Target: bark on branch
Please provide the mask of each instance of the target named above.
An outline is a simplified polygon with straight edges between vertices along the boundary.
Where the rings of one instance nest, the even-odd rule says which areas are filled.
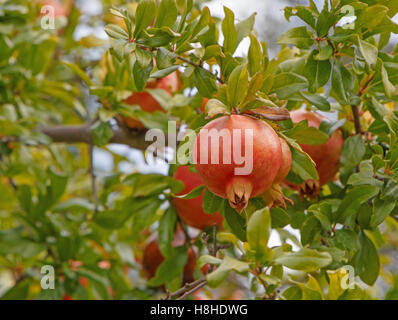
[[[84,125],[59,126],[49,127],[44,127],[39,129],[42,133],[48,136],[56,143],[85,143],[90,144],[92,139],[90,129],[90,125],[86,124]],[[145,140],[146,129],[131,129],[121,126],[113,130],[114,134],[108,143],[124,144],[137,149],[144,150],[153,142]]]

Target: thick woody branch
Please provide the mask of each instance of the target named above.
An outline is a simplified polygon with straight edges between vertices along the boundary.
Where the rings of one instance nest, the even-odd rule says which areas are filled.
[[[75,125],[71,126],[63,126],[45,127],[38,129],[44,134],[48,136],[56,143],[85,143],[90,144],[92,140],[90,129],[90,125]],[[136,130],[121,126],[113,130],[114,134],[108,143],[124,144],[137,149],[144,150],[153,142],[145,140],[146,129],[138,129]]]

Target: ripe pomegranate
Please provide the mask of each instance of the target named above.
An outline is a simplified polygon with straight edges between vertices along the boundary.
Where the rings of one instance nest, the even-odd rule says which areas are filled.
[[[188,225],[202,230],[208,227],[212,227],[215,223],[220,227],[222,226],[223,218],[219,212],[212,214],[206,214],[203,210],[203,191],[200,196],[192,199],[186,199],[174,198],[172,202],[181,220]],[[186,194],[190,192],[195,188],[203,184],[198,175],[190,171],[189,170],[189,166],[181,166],[175,171],[174,178],[183,182],[185,187],[181,193],[177,194],[178,195]]]
[[[281,206],[286,208],[285,200],[292,204],[294,203],[288,198],[284,196],[280,188],[280,185],[284,179],[285,179],[289,172],[291,167],[292,157],[290,149],[288,143],[284,139],[280,138],[281,147],[282,155],[281,164],[276,176],[271,187],[264,193],[262,194],[262,198],[263,198],[267,206],[271,207]]]
[[[70,14],[69,13],[67,9],[59,0],[41,0],[39,1],[38,1],[41,6],[47,6],[45,5],[52,6],[54,9],[54,16],[55,18],[60,17],[66,17]]]
[[[312,158],[316,165],[316,167],[319,177],[318,181],[307,181],[302,184],[303,185],[297,186],[289,182],[285,184],[291,188],[298,189],[302,195],[304,194],[310,197],[317,195],[321,186],[333,181],[339,169],[339,164],[342,146],[343,146],[343,139],[340,130],[336,130],[325,144],[317,145],[301,145],[301,148]],[[304,120],[308,120],[308,126],[318,128],[322,121],[327,120],[328,119],[317,113],[304,110],[296,110],[289,113],[293,122],[297,123]]]
[[[282,155],[280,139],[272,128],[266,122],[243,115],[231,115],[218,118],[210,122],[201,129],[194,144],[193,155],[197,172],[201,179],[209,190],[220,197],[228,199],[231,206],[239,212],[247,206],[249,198],[254,197],[261,194],[271,186],[280,168]]]
[[[154,238],[148,242],[144,249],[142,263],[144,273],[146,277],[150,279],[154,277],[159,266],[164,260],[164,258],[159,248],[157,238]],[[183,271],[183,283],[192,282],[194,279],[193,274],[195,269],[196,263],[196,258],[195,254],[191,248],[188,251],[188,259]],[[185,241],[185,236],[180,228],[176,233],[172,245],[174,247],[183,245]]]
[[[142,110],[152,113],[152,112],[159,111],[164,112],[164,110],[158,102],[150,93],[146,92],[135,92],[125,100],[125,103],[131,105],[139,105]],[[178,91],[180,86],[179,77],[177,72],[173,72],[165,77],[151,81],[147,83],[146,88],[151,89],[163,89],[171,96],[173,92]],[[130,128],[144,128],[141,122],[130,117],[122,117],[122,121]]]

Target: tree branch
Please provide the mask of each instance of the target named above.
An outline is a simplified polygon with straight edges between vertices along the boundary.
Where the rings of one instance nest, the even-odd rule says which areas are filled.
[[[354,122],[356,134],[362,134],[362,126],[361,126],[359,113],[358,106],[354,105],[351,105],[351,106]]]
[[[86,125],[57,126],[51,127],[43,127],[39,129],[39,131],[51,138],[54,143],[84,143],[91,144],[92,138],[91,136],[90,125],[84,124]],[[145,141],[145,135],[148,129],[131,129],[121,126],[113,130],[114,135],[110,138],[109,143],[124,144],[136,149],[145,150],[153,141]]]

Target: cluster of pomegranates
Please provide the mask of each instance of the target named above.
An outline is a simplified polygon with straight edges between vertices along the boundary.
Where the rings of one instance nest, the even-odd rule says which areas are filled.
[[[215,164],[209,163],[200,163],[201,150],[200,145],[208,137],[200,131],[196,140],[195,167],[197,173],[191,172],[188,166],[180,166],[174,174],[174,178],[183,182],[185,187],[180,194],[187,194],[195,188],[203,184],[213,193],[228,200],[231,206],[239,212],[246,207],[250,198],[257,197],[262,197],[268,206],[280,205],[285,206],[285,198],[280,188],[280,184],[289,188],[311,196],[320,191],[319,187],[334,180],[339,168],[339,160],[343,141],[341,132],[338,130],[334,132],[326,143],[319,145],[301,145],[302,149],[309,154],[315,162],[319,177],[319,181],[306,181],[299,185],[292,184],[286,180],[292,161],[290,148],[286,141],[278,136],[272,127],[265,122],[248,116],[237,114],[218,118],[208,123],[203,129],[230,130],[232,139],[223,141],[233,151],[237,143],[237,136],[232,134],[232,129],[253,129],[253,139],[248,146],[240,145],[241,149],[252,148],[253,166],[252,171],[246,175],[236,175],[234,169],[242,165],[236,162]],[[172,202],[180,218],[185,224],[202,230],[215,224],[222,228],[223,216],[218,212],[211,214],[206,214],[203,210],[203,191],[200,196],[192,199],[174,198]],[[157,238],[149,242],[144,250],[143,267],[148,277],[153,277],[158,267],[164,259],[158,247]],[[296,123],[306,119],[309,126],[318,127],[325,118],[319,114],[303,110],[297,110],[290,113],[292,121]],[[195,253],[190,249],[183,277],[185,283],[192,279],[195,264]],[[223,144],[212,144],[213,140],[208,140],[208,149],[204,151],[210,156],[213,152],[218,152],[222,160]],[[173,245],[177,245],[184,236],[178,231]],[[241,134],[245,136],[245,130],[240,130]],[[246,141],[242,135],[240,142]]]

